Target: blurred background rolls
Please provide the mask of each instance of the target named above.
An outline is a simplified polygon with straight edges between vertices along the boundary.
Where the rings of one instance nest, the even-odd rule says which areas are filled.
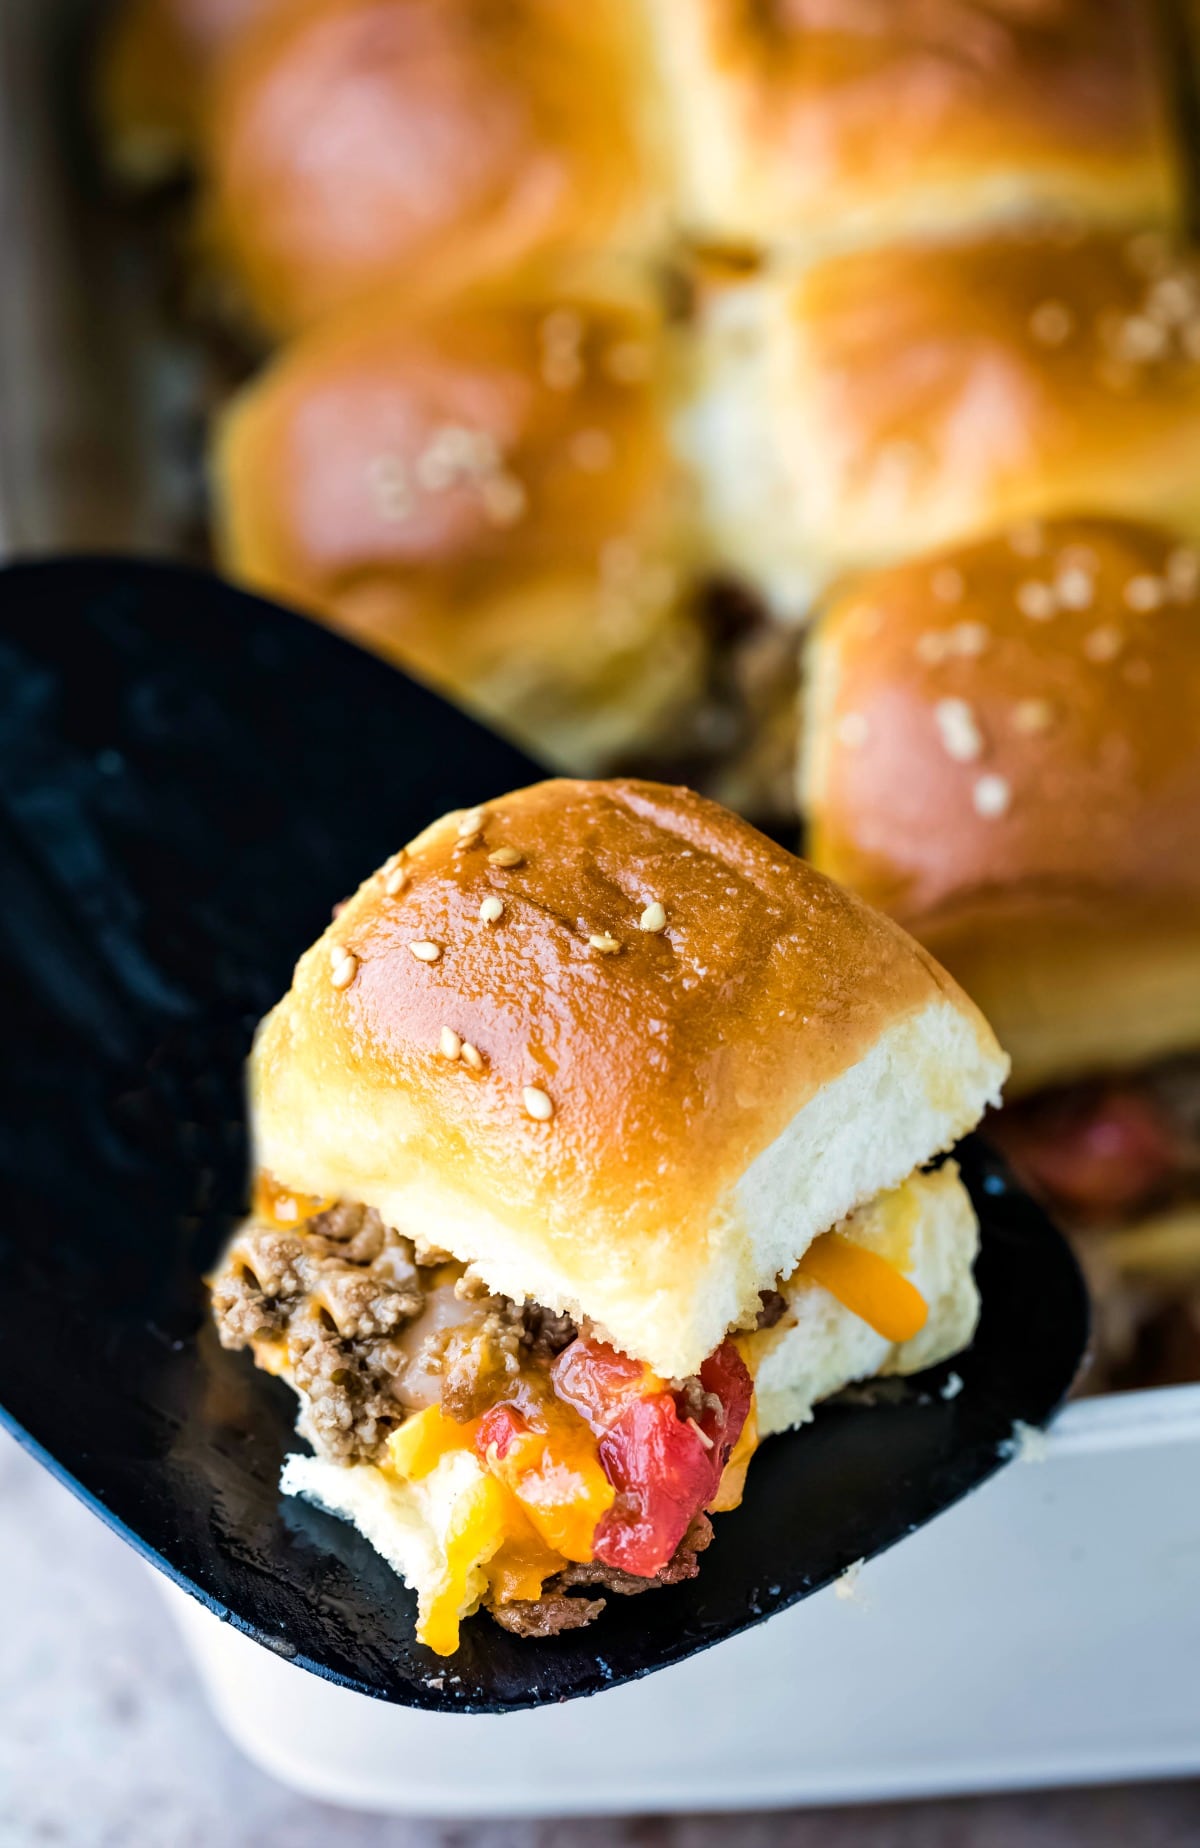
[[[227,270],[252,319],[274,336],[298,329],[389,281],[429,297],[545,264],[607,253],[655,253],[666,237],[667,195],[658,93],[639,10],[623,0],[274,0],[226,52],[212,75],[201,153],[206,185],[203,225],[212,258]]]
[[[1080,508],[1159,517],[1200,533],[1200,265],[1160,232],[1142,227],[1112,231],[1031,228],[943,242],[917,241],[846,254],[795,272],[771,273],[710,291],[700,318],[695,396],[684,420],[683,440],[705,485],[706,515],[723,566],[755,586],[780,618],[803,619],[815,594],[840,573],[874,566],[1027,517]]]
[[[659,0],[648,9],[656,19],[680,148],[681,219],[701,241],[804,254],[817,243],[874,242],[1055,212],[1086,220],[1175,218],[1179,205],[1179,165],[1166,96],[1156,9],[1140,0],[1008,0],[990,6],[963,0]]]
[[[517,737],[548,763],[598,767],[680,746],[680,728],[701,697],[705,650],[698,619],[699,547],[687,485],[669,443],[669,409],[675,384],[673,333],[652,290],[615,284],[606,290],[490,291],[422,315],[402,293],[385,293],[327,322],[294,344],[235,401],[221,425],[214,464],[221,560],[235,578],[299,607],[323,613],[360,642],[414,670]]]

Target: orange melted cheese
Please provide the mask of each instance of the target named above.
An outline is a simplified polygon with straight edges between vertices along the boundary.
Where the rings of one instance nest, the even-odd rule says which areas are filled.
[[[837,1232],[828,1232],[814,1239],[797,1266],[797,1274],[809,1278],[826,1289],[845,1307],[891,1343],[902,1343],[914,1337],[925,1325],[929,1308],[920,1292],[889,1259]]]
[[[282,1186],[266,1173],[260,1171],[255,1180],[253,1198],[253,1217],[281,1229],[293,1228],[336,1204],[334,1198],[305,1195]]]
[[[465,1492],[455,1507],[446,1536],[447,1565],[435,1592],[421,1600],[417,1638],[439,1654],[452,1654],[458,1645],[459,1623],[469,1596],[472,1573],[483,1568],[492,1599],[497,1604],[538,1598],[545,1582],[571,1561],[589,1563],[596,1526],[615,1494],[599,1466],[590,1432],[581,1437],[565,1429],[526,1433],[512,1442],[504,1459],[490,1451],[487,1472]],[[388,1467],[407,1481],[421,1482],[453,1451],[473,1451],[478,1423],[458,1424],[433,1405],[409,1418],[388,1440]]]

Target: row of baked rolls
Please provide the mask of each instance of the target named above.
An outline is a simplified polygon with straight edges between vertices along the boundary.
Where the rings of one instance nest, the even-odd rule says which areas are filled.
[[[977,228],[1053,209],[1090,221],[1179,219],[1181,182],[1155,9],[1134,0],[1028,0],[998,6],[973,0],[838,0],[571,0],[128,0],[108,50],[102,99],[109,141],[125,170],[157,172],[190,149],[205,172],[207,233],[252,314],[271,332],[288,331],[391,278],[436,291],[577,253],[655,251],[678,239],[805,258],[830,240],[875,243],[954,226]]]
[[[1012,1059],[1011,1098],[995,1129],[1024,1175],[1080,1233],[1080,1248],[1100,1289],[1102,1361],[1115,1378],[1200,1375],[1200,549],[1159,528],[1106,519],[1065,518],[1032,524],[866,576],[831,601],[811,635],[807,748],[800,799],[811,820],[809,852],[815,864],[895,916],[947,966],[984,1010]]]
[[[235,403],[219,430],[214,469],[221,557],[233,576],[292,605],[323,614],[357,640],[418,673],[517,737],[546,762],[592,767],[650,753],[663,737],[682,755],[684,722],[701,701],[704,649],[698,617],[699,547],[689,486],[670,448],[668,427],[678,361],[674,333],[651,290],[615,279],[603,290],[527,294],[489,290],[433,314],[415,313],[402,292],[390,291],[336,317],[288,347]]]
[[[838,256],[801,270],[708,285],[697,322],[696,368],[683,421],[683,444],[705,489],[705,521],[719,562],[755,587],[784,620],[801,619],[832,579],[1033,516],[1080,508],[1165,519],[1200,532],[1200,264],[1164,233],[1147,228],[1098,230],[1042,225],[936,242],[916,240]]]

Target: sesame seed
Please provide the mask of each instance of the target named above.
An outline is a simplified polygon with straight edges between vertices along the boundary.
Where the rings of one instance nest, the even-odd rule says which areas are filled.
[[[642,912],[639,918],[639,927],[643,932],[656,933],[662,932],[665,928],[667,920],[665,909],[661,902],[654,900]]]
[[[522,864],[524,857],[521,851],[511,846],[502,846],[489,853],[488,858],[489,863],[498,867],[508,869],[514,868]]]
[[[1058,605],[1054,591],[1050,585],[1036,580],[1028,580],[1018,586],[1016,594],[1017,607],[1028,618],[1039,621],[1051,619],[1056,613]]]
[[[983,653],[988,644],[990,632],[984,623],[977,621],[964,621],[952,626],[946,633],[948,652],[967,658],[974,658]]]
[[[406,479],[403,464],[397,456],[382,454],[371,459],[367,465],[366,474],[368,490],[378,517],[386,523],[399,523],[408,518],[412,510],[414,497]]]
[[[495,894],[486,896],[482,901],[479,910],[479,917],[482,922],[489,924],[498,922],[504,911],[504,902]]]
[[[1011,550],[1018,556],[1026,558],[1037,556],[1044,550],[1044,532],[1041,523],[1035,520],[1029,520],[1016,525],[1008,534],[1008,542]]]
[[[1165,351],[1168,343],[1167,331],[1157,322],[1144,315],[1133,315],[1121,324],[1116,342],[1118,356],[1135,364],[1152,361],[1161,357]]]
[[[983,754],[984,740],[971,707],[964,699],[947,698],[937,702],[934,708],[934,717],[945,752],[956,762],[972,762]]]
[[[522,1093],[524,1108],[528,1116],[536,1121],[547,1121],[554,1115],[554,1105],[548,1094],[540,1088],[530,1086],[524,1088]]]
[[[525,487],[517,477],[505,472],[498,472],[483,479],[479,490],[483,512],[489,523],[499,528],[511,527],[520,521],[528,508],[528,497]]]
[[[440,1032],[440,1049],[443,1056],[449,1060],[457,1060],[461,1055],[463,1048],[463,1043],[460,1035],[453,1029],[447,1025],[443,1025]]]
[[[345,989],[353,981],[359,967],[357,957],[349,951],[343,951],[342,955],[333,965],[330,978],[333,987],[338,990]]]
[[[468,838],[479,833],[483,827],[484,815],[481,808],[474,808],[463,813],[459,818],[457,825],[457,833],[460,838]]]
[[[1196,305],[1196,291],[1193,278],[1181,273],[1165,275],[1153,283],[1145,301],[1145,312],[1155,320],[1167,325],[1178,324],[1188,319]]]
[[[386,872],[384,880],[384,890],[387,896],[395,897],[404,889],[408,882],[409,876],[408,870],[403,866],[395,866]]]
[[[1147,613],[1160,609],[1166,600],[1167,586],[1163,581],[1149,574],[1139,574],[1129,579],[1124,588],[1123,600],[1130,609],[1140,613]]]
[[[1041,344],[1053,347],[1061,346],[1069,337],[1074,327],[1074,316],[1066,304],[1057,300],[1048,300],[1039,305],[1031,314],[1029,326],[1034,338]]]
[[[1055,591],[1062,606],[1074,610],[1081,610],[1089,607],[1094,598],[1094,582],[1088,572],[1078,565],[1068,565],[1059,570],[1055,585]]]
[[[920,660],[929,665],[938,665],[948,657],[951,652],[948,636],[943,631],[928,630],[918,636],[915,645],[915,650]],[[853,717],[858,715],[847,715]]]
[[[1053,721],[1053,709],[1049,702],[1043,698],[1032,698],[1018,702],[1013,711],[1013,723],[1016,730],[1025,735],[1037,735],[1049,729]]]
[[[641,561],[639,549],[633,541],[626,537],[617,537],[605,542],[599,554],[600,576],[605,583],[614,586],[628,585],[637,576]]]
[[[604,357],[604,369],[612,379],[618,383],[628,385],[641,382],[648,377],[651,365],[651,350],[643,343],[630,340],[616,343],[608,349]]]
[[[836,735],[839,741],[844,747],[854,750],[862,748],[868,740],[870,733],[869,723],[865,715],[857,712],[850,712],[841,716],[836,725]]]
[[[951,565],[938,567],[931,575],[930,588],[933,595],[937,600],[947,603],[954,603],[962,598],[964,591],[964,579],[961,571]]]
[[[982,818],[997,818],[1006,813],[1011,803],[1011,786],[1005,778],[997,774],[987,774],[977,779],[972,792],[973,807]]]
[[[1098,626],[1086,636],[1083,645],[1084,652],[1088,659],[1097,663],[1104,663],[1114,660],[1124,647],[1124,638],[1119,630],[1113,624]]]
[[[542,380],[549,389],[560,392],[569,392],[580,384],[583,374],[583,365],[576,351],[565,348],[552,348],[544,352],[540,368]]]
[[[589,946],[604,954],[612,954],[617,952],[621,946],[618,940],[606,933],[597,933],[589,936]]]
[[[1191,601],[1200,585],[1200,554],[1192,547],[1183,546],[1173,549],[1165,561],[1165,575],[1172,594],[1179,601]]]
[[[583,319],[577,310],[566,307],[560,307],[550,311],[542,320],[539,330],[540,339],[545,347],[573,349],[581,343],[584,333]]]
[[[598,473],[607,470],[613,463],[615,452],[613,440],[607,432],[601,429],[586,429],[578,432],[571,438],[568,448],[568,453],[573,464],[583,472]]]
[[[481,1072],[484,1068],[484,1059],[480,1052],[472,1043],[463,1041],[461,1048],[461,1059],[472,1071]]]
[[[431,964],[439,960],[442,953],[441,947],[438,943],[428,940],[417,940],[409,943],[408,947],[413,956],[421,962]]]

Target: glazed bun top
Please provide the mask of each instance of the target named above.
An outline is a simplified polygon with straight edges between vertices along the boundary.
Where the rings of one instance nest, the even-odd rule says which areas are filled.
[[[656,243],[665,221],[655,111],[644,94],[637,12],[619,0],[307,0],[267,11],[257,28],[241,36],[214,76],[206,138],[210,238],[255,319],[272,334],[291,331],[390,280],[433,298],[478,280],[605,247],[638,250]]]
[[[661,34],[685,153],[689,211],[694,227],[711,237],[800,244],[813,239],[879,239],[1016,217],[1050,207],[1091,219],[1166,215],[1178,207],[1179,183],[1155,8],[1135,0],[1000,0],[738,0],[658,0]]]
[[[986,1023],[949,979],[903,932],[733,816],[689,791],[647,783],[554,781],[440,820],[366,882],[297,968],[293,989],[259,1031],[252,1085],[258,1160],[280,1183],[302,1192],[367,1201],[397,1226],[476,1264],[493,1289],[593,1317],[622,1345],[670,1373],[691,1371],[819,1230],[956,1139],[996,1093],[1004,1067]]]
[[[990,888],[1073,883],[1090,891],[1200,893],[1200,552],[1158,529],[1113,520],[1065,519],[1020,526],[1001,536],[863,577],[827,608],[814,641],[812,726],[804,795],[813,820],[813,857],[825,869],[914,928],[953,899]]]

